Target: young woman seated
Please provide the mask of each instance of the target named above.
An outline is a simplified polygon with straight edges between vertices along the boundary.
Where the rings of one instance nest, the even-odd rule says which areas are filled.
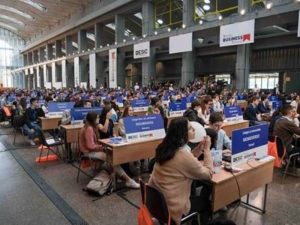
[[[80,151],[84,154],[92,158],[96,158],[105,161],[106,159],[106,154],[103,150],[103,149],[102,145],[98,143],[99,136],[98,133],[98,126],[102,126],[103,125],[98,125],[97,120],[97,114],[94,112],[89,112],[86,117],[86,122],[83,128],[81,129],[80,133],[80,137],[79,141]],[[113,168],[117,175],[121,178],[126,181],[125,185],[128,187],[137,189],[140,188],[140,185],[130,178],[120,166],[116,166]]]
[[[178,118],[171,121],[166,137],[156,149],[155,163],[154,168],[149,181],[149,185],[159,190],[164,196],[172,219],[179,225],[182,215],[186,215],[192,212],[204,212],[203,199],[196,196],[191,196],[191,187],[193,180],[211,180],[213,173],[213,164],[210,149],[211,142],[209,137],[205,137],[203,141],[199,143],[199,145],[192,150],[187,146],[188,141],[195,137],[195,131],[189,122],[186,118]],[[203,162],[198,161],[198,157],[202,154],[204,154]],[[208,194],[206,202],[207,203],[209,196]]]

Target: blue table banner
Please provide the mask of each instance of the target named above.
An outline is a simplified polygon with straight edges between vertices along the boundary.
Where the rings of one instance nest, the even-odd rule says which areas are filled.
[[[230,121],[237,120],[242,120],[243,118],[243,114],[241,108],[238,106],[231,106],[229,107],[224,107],[224,113],[226,120]]]
[[[233,166],[235,166],[248,161],[251,159],[259,159],[264,157],[268,155],[268,129],[269,127],[266,123],[265,125],[253,126],[248,128],[236,130],[232,131],[232,157],[231,162]]]
[[[87,108],[83,108],[79,107],[80,108],[73,108],[71,111],[71,116],[73,120],[84,120],[86,116],[89,112],[96,112],[99,116],[102,111],[102,108],[100,107]]]
[[[133,109],[134,113],[135,112],[147,111],[149,106],[149,100],[147,99],[135,99],[131,101],[131,105]]]
[[[75,102],[49,102],[48,105],[48,111],[51,112],[62,112],[66,110],[71,110],[74,106]]]

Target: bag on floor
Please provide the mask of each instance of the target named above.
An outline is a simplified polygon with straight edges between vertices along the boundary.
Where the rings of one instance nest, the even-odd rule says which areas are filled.
[[[103,195],[112,193],[113,189],[113,182],[112,175],[111,175],[105,170],[101,170],[99,174],[98,174],[90,181],[86,187],[87,192],[88,192],[89,194],[96,195],[94,194],[102,196]]]

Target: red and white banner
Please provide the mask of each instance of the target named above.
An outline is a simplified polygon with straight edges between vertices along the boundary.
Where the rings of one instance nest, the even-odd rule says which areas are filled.
[[[226,25],[220,27],[220,47],[221,47],[246,44],[250,43],[254,43],[254,36],[255,20],[248,20],[250,21],[246,21],[232,24]]]
[[[109,52],[109,88],[117,88],[117,49],[110,49]]]

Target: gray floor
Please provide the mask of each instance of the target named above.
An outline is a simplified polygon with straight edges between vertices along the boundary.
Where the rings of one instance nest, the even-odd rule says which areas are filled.
[[[72,216],[79,217],[88,224],[115,225],[136,225],[137,211],[134,205],[140,205],[140,192],[137,190],[128,190],[124,189],[118,192],[94,201],[95,197],[88,196],[82,189],[87,183],[89,179],[84,175],[81,176],[79,184],[75,180],[77,169],[70,164],[63,163],[62,161],[40,164],[35,163],[35,159],[38,155],[39,151],[35,148],[30,148],[28,144],[24,144],[22,136],[18,136],[16,147],[12,146],[12,135],[1,135],[12,133],[11,129],[0,129],[0,225],[1,224],[17,225],[48,224],[72,224]],[[274,179],[269,188],[267,207],[267,213],[263,215],[241,207],[224,212],[215,215],[215,217],[226,217],[232,219],[239,225],[300,225],[300,179],[293,177],[287,177],[283,184],[281,181],[281,174],[276,170],[274,174]],[[33,178],[27,174],[21,165],[16,161],[15,157],[21,159],[36,176],[41,183],[49,185],[50,193],[56,194],[68,207],[61,207],[57,205],[57,201],[53,199],[46,194],[49,190],[42,190]],[[261,206],[262,190],[259,190],[251,194],[251,201],[258,206]],[[129,200],[131,202],[127,202],[124,198]]]

